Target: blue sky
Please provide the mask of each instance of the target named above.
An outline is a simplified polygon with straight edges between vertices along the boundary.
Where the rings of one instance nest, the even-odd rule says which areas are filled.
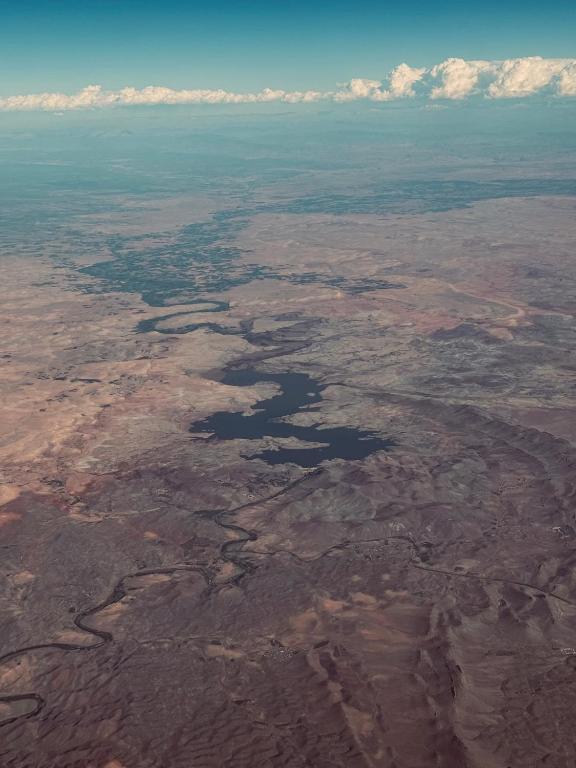
[[[286,88],[332,88],[335,83],[352,77],[379,78],[403,60],[415,66],[429,66],[448,57],[495,59],[535,55],[547,57],[576,57],[576,2],[553,0],[546,3],[529,0],[458,2],[347,2],[335,1],[235,2],[164,2],[145,0],[22,0],[4,4],[0,29],[0,95],[50,90],[70,91],[94,82],[109,88],[158,84],[179,88],[192,87],[254,90],[266,86]]]

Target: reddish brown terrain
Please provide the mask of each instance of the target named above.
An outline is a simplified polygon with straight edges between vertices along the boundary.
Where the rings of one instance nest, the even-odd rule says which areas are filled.
[[[204,196],[175,197],[77,219],[77,239],[92,231],[124,239],[124,249],[76,252],[67,239],[44,256],[16,252],[3,261],[0,294],[3,327],[0,424],[2,585],[0,691],[0,766],[7,768],[570,768],[576,764],[576,574],[575,198],[567,194],[515,194],[443,209],[403,213],[255,209],[242,213],[242,226],[211,231],[220,214],[238,203]],[[174,260],[191,237],[204,239],[205,261]]]

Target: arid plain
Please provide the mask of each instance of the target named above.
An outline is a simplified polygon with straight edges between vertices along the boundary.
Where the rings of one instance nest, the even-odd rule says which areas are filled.
[[[3,325],[0,428],[2,577],[0,687],[0,764],[6,768],[253,768],[280,766],[407,768],[570,768],[576,762],[576,523],[574,518],[576,451],[576,202],[573,186],[518,181],[500,187],[455,185],[449,206],[431,204],[433,188],[404,190],[405,207],[367,196],[314,198],[285,184],[283,196],[267,202],[192,193],[119,203],[116,210],[75,216],[74,233],[53,239],[45,255],[23,251],[3,258],[0,296]]]

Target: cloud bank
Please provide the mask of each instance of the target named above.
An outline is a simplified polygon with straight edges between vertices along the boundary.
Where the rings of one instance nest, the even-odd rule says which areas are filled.
[[[91,85],[74,94],[44,93],[11,96],[0,98],[0,111],[24,111],[29,110],[58,111],[133,105],[224,104],[249,104],[275,102],[285,103],[334,102],[338,103],[358,101],[387,102],[401,99],[460,100],[472,97],[495,99],[523,98],[539,94],[561,97],[576,97],[576,59],[547,59],[540,57],[525,57],[500,61],[470,60],[451,58],[429,68],[412,67],[405,63],[398,65],[382,80],[355,78],[331,91],[290,91],[266,88],[258,92],[239,93],[222,90],[183,89],[177,90],[160,86],[150,86],[140,89],[128,87],[113,91],[105,90],[99,85]]]

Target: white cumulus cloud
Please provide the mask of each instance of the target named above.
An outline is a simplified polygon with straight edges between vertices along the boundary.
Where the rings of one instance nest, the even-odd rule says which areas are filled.
[[[294,104],[327,101],[338,103],[360,101],[385,102],[399,99],[420,98],[434,100],[459,100],[471,97],[482,97],[492,99],[522,98],[541,93],[559,97],[576,97],[576,59],[548,59],[536,56],[527,57],[497,61],[450,58],[431,67],[413,67],[405,63],[399,64],[383,79],[354,78],[332,91],[320,91],[313,89],[298,91],[266,88],[256,92],[236,92],[219,89],[173,89],[165,86],[127,87],[117,90],[105,90],[101,85],[90,85],[73,94],[48,92],[0,97],[0,111],[22,111],[27,110],[60,111],[134,105],[222,104],[248,104],[278,102]]]
[[[557,91],[560,96],[576,96],[576,61],[574,61],[563,68],[561,72],[559,73],[557,83]]]
[[[410,97],[415,95],[414,84],[420,81],[426,72],[426,68],[415,68],[403,63],[393,69],[388,79],[388,93],[390,98]]]
[[[476,92],[479,88],[481,75],[492,75],[497,71],[499,64],[486,61],[468,61],[458,58],[450,58],[432,68],[428,73],[432,84],[430,90],[430,97],[434,99],[459,99],[464,98]]]
[[[382,82],[378,80],[365,79],[361,78],[354,78],[347,83],[340,86],[341,90],[333,94],[333,99],[340,102],[351,101],[362,99],[366,99],[378,101],[385,99],[385,95],[382,89]]]
[[[501,63],[497,70],[496,77],[488,89],[488,94],[495,98],[502,98],[523,97],[531,95],[554,83],[557,79],[566,69],[570,62],[562,59],[544,59],[540,57],[527,57],[527,58],[507,60]]]

